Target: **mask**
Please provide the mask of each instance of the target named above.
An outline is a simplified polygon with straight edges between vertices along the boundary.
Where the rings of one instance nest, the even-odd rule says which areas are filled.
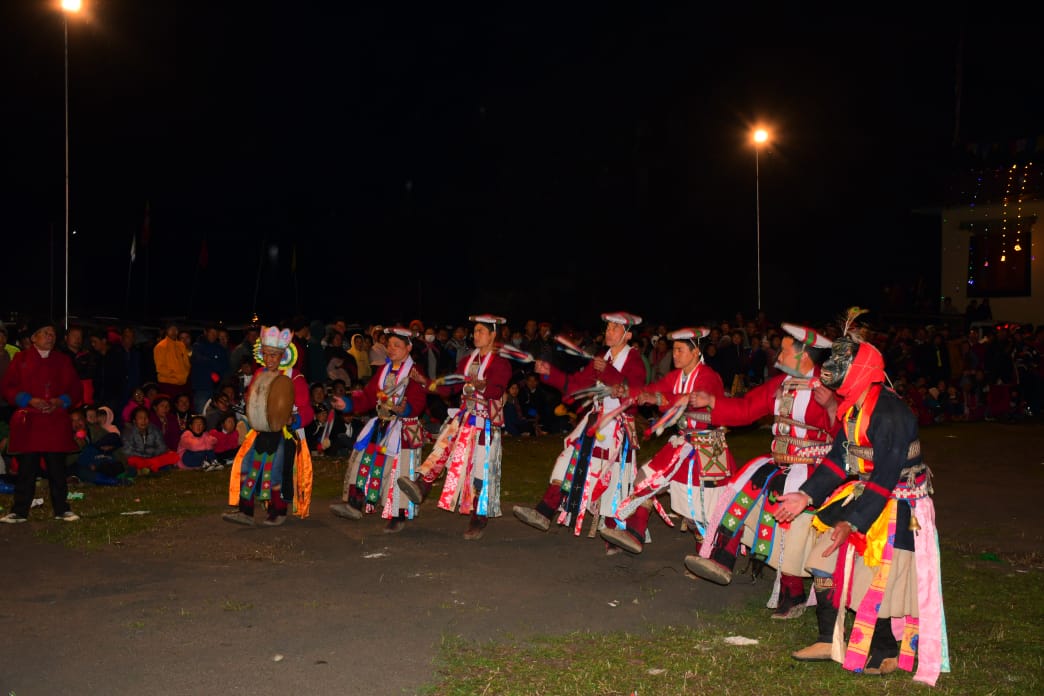
[[[424,341],[428,343],[434,342],[435,338],[435,336],[434,335],[426,334],[424,337]]]
[[[841,417],[873,383],[883,382],[885,378],[883,357],[875,347],[868,343],[858,343],[847,337],[843,337],[834,341],[830,358],[823,364],[820,380],[823,385],[836,392],[841,401],[838,408],[838,416]]]

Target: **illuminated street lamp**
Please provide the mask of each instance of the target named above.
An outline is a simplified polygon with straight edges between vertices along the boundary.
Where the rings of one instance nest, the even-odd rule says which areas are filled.
[[[61,8],[63,15],[64,56],[64,98],[65,102],[64,117],[65,145],[65,287],[65,302],[64,323],[66,331],[69,326],[69,231],[70,225],[69,204],[70,200],[69,189],[70,185],[69,168],[69,111],[68,104],[69,100],[68,37],[68,14],[78,13],[82,8],[82,0],[61,0]]]
[[[759,128],[752,133],[752,139],[754,143],[755,155],[755,176],[756,198],[756,273],[757,301],[756,312],[762,310],[761,297],[761,275],[760,252],[760,195],[759,172],[759,152],[762,145],[768,142],[769,134],[765,129]]]

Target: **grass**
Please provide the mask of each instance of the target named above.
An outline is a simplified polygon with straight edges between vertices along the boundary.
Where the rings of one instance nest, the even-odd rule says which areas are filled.
[[[577,633],[481,643],[447,635],[436,663],[436,676],[425,693],[432,695],[689,694],[898,694],[921,688],[904,671],[882,678],[849,674],[833,663],[805,664],[790,660],[789,652],[808,643],[815,633],[813,612],[793,622],[768,621],[762,598],[741,610],[697,614],[679,606],[677,625],[654,625],[639,633]],[[1034,551],[987,557],[943,531],[943,566],[952,673],[942,675],[932,694],[1044,694],[1044,598],[1041,594],[1041,553]],[[50,502],[32,511],[34,533],[43,540],[86,550],[120,544],[126,537],[172,529],[185,519],[225,511],[228,473],[178,471],[142,479],[124,488],[78,487],[85,499],[71,503],[83,519],[74,525],[50,520]],[[546,487],[550,466],[563,445],[561,436],[505,439],[502,499],[513,502],[537,501]],[[340,497],[345,460],[315,459],[314,500]],[[740,463],[763,451],[768,433],[754,427],[730,433],[730,447]],[[733,634],[758,639],[758,647],[734,647],[722,642]],[[644,444],[640,459],[652,455],[664,442],[665,437]],[[233,613],[245,609],[230,599],[222,608]],[[944,437],[947,430],[923,432],[922,438]],[[0,495],[0,506],[10,507],[11,495]],[[147,509],[145,516],[120,513]],[[46,498],[45,482],[36,496]]]

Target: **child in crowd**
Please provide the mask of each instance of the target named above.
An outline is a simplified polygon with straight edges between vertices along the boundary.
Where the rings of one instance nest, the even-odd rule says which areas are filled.
[[[147,409],[151,408],[151,403],[146,399],[144,390],[139,387],[134,389],[128,402],[124,407],[121,414],[122,421],[127,424],[131,423],[133,413],[136,408],[143,407]]]
[[[98,485],[118,485],[131,482],[132,477],[126,465],[126,456],[122,450],[122,441],[118,430],[111,424],[114,416],[110,408],[106,406],[98,408],[89,405],[85,410],[85,443],[76,461],[75,469],[77,477],[83,482]]]
[[[185,394],[178,395],[173,403],[173,410],[172,414],[176,421],[179,429],[178,436],[180,439],[180,433],[188,429],[188,421],[191,414],[191,400],[189,396]]]
[[[209,431],[215,441],[213,445],[215,461],[222,466],[231,466],[241,443],[240,433],[237,428],[237,420],[235,415],[230,413],[225,415],[220,425],[220,429],[216,429]]]
[[[178,420],[171,414],[171,401],[166,395],[159,395],[152,402],[152,412],[150,416],[150,421],[161,434],[168,449],[177,450],[183,429],[179,427]]]
[[[181,434],[177,450],[180,460],[178,466],[182,469],[200,469],[207,471],[225,468],[215,461],[215,448],[216,438],[206,430],[206,421],[203,416],[198,414],[190,417],[188,429]]]
[[[149,422],[149,411],[144,407],[138,407],[132,412],[130,421],[125,428],[122,439],[125,450],[128,456],[128,464],[140,474],[154,473],[174,468],[179,460],[178,452],[168,449],[159,431]]]

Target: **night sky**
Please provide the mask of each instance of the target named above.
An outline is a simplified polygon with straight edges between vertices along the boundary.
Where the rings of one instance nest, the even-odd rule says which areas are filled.
[[[1044,35],[1038,22],[1001,23],[961,10],[923,22],[707,14],[705,9],[562,3],[549,12],[530,4],[462,10],[435,3],[378,8],[306,3],[197,3],[85,0],[90,17],[70,19],[71,313],[153,320],[170,315],[242,323],[256,310],[267,323],[299,312],[313,318],[387,323],[415,319],[455,323],[480,310],[502,314],[518,327],[527,318],[583,323],[603,311],[626,309],[675,327],[754,311],[756,299],[755,153],[748,139],[752,125],[766,123],[774,140],[759,156],[763,306],[775,321],[817,321],[855,303],[873,308],[888,283],[938,282],[938,217],[923,213],[952,199],[948,178],[964,142],[1044,134]],[[0,122],[3,141],[2,229],[20,253],[6,256],[5,311],[64,313],[63,21],[51,0],[21,0],[2,9]],[[957,74],[962,90],[955,138]],[[141,238],[147,205],[149,240]]]

